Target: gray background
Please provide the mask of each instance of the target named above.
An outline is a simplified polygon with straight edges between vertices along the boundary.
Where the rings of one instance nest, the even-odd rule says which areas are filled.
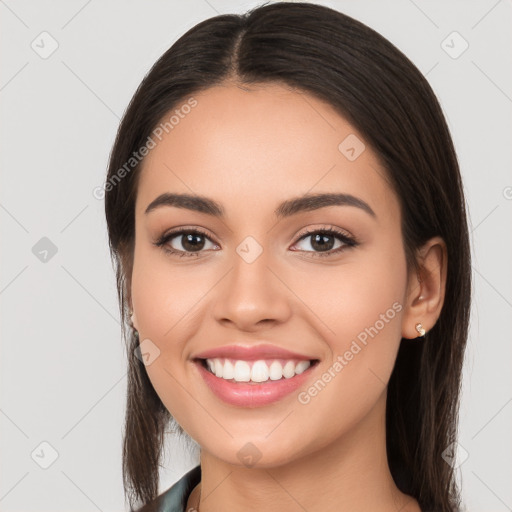
[[[0,511],[125,511],[121,475],[121,445],[126,381],[125,352],[121,340],[114,276],[110,263],[102,201],[93,197],[92,190],[103,183],[108,158],[120,117],[145,72],[178,37],[195,24],[218,13],[241,12],[260,3],[215,0],[169,1],[28,1],[0,0],[2,145],[0,202],[1,244],[0,302],[1,306],[1,438]],[[458,463],[467,511],[512,511],[511,465],[512,457],[511,313],[512,303],[510,216],[512,206],[511,133],[512,74],[510,65],[512,1],[360,1],[319,2],[355,17],[377,30],[402,50],[428,78],[444,109],[460,159],[470,217],[475,295],[463,386]],[[191,453],[172,439],[162,475],[161,492],[197,463],[197,446]],[[59,47],[48,57],[53,38]],[[470,46],[460,55],[465,40]]]

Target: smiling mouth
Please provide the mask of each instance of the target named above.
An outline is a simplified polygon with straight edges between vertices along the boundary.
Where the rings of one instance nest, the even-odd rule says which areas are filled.
[[[222,357],[222,358],[195,359],[205,370],[217,377],[231,383],[260,384],[276,382],[293,379],[296,376],[301,374],[315,366],[319,363],[318,359],[307,360],[297,359],[271,359],[249,360],[240,360]]]

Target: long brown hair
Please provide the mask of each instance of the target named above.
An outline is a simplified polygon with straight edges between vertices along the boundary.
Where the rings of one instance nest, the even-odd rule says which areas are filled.
[[[154,390],[142,362],[133,354],[138,342],[127,326],[134,244],[135,202],[140,164],[131,160],[163,117],[194,94],[231,78],[241,84],[282,83],[327,101],[360,132],[381,161],[401,204],[403,240],[409,267],[416,265],[415,250],[430,238],[439,234],[447,244],[448,266],[445,300],[439,319],[422,342],[402,341],[388,388],[386,420],[387,450],[391,473],[399,490],[416,498],[424,511],[446,512],[460,509],[460,495],[453,468],[441,455],[456,438],[463,359],[468,330],[471,293],[471,263],[464,193],[456,155],[443,112],[428,82],[410,60],[385,38],[359,21],[329,8],[309,3],[286,2],[260,6],[242,15],[220,15],[199,23],[183,35],[156,62],[137,89],[123,117],[111,153],[105,191],[105,209],[111,253],[117,277],[119,303],[128,359],[128,389],[123,449],[123,469],[125,494],[133,508],[135,502],[146,503],[157,497],[160,464],[166,429],[174,421]],[[184,434],[178,424],[175,430]]]

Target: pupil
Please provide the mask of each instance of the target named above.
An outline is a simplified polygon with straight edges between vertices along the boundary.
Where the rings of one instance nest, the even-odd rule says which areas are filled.
[[[192,234],[187,234],[185,237],[185,241],[183,244],[184,248],[188,250],[195,251],[200,250],[202,249],[204,245],[204,241],[198,243],[197,240],[198,238],[202,238],[202,235]],[[196,239],[195,241],[193,240]],[[189,245],[188,247],[186,246]]]
[[[333,237],[330,235],[315,234],[313,238],[312,246],[316,249],[318,249],[322,251],[327,251],[331,249],[332,249],[333,243]],[[325,239],[331,239],[331,243],[325,243]]]

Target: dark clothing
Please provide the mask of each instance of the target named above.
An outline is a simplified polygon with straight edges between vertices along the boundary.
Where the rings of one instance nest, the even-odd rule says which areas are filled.
[[[201,471],[200,464],[191,470],[175,483],[166,491],[158,496],[154,500],[140,508],[134,512],[187,512],[186,507],[189,496],[194,487],[201,481]]]

